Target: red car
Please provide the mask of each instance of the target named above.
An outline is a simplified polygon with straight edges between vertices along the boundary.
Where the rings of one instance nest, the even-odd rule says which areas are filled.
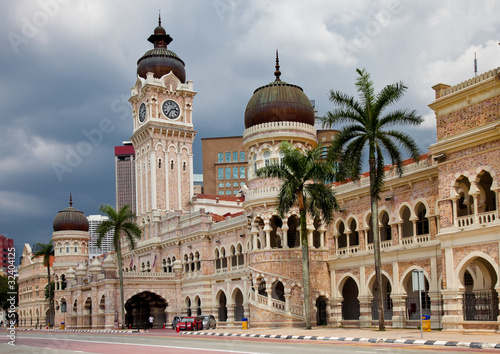
[[[176,328],[176,332],[185,331],[194,331],[201,330],[203,327],[202,321],[201,321],[196,317],[184,317],[177,323]]]

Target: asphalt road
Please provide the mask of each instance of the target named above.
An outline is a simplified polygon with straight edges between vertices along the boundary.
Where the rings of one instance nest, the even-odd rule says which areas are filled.
[[[171,333],[159,335],[145,333],[112,335],[108,334],[50,333],[35,332],[31,333],[21,332],[16,333],[16,347],[7,344],[10,340],[5,332],[0,338],[0,353],[53,353],[57,354],[76,353],[108,353],[112,354],[139,353],[168,353],[176,354],[199,353],[206,354],[229,353],[267,353],[286,354],[321,353],[357,354],[376,353],[402,353],[409,354],[426,352],[455,353],[500,353],[499,350],[436,347],[430,346],[402,345],[377,343],[317,342],[294,340],[250,338],[222,337],[204,337]]]

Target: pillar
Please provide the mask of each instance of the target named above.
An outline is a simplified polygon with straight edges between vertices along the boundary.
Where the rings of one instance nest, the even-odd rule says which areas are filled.
[[[283,237],[283,247],[284,249],[288,249],[288,232],[289,228],[287,223],[283,223],[282,227]]]

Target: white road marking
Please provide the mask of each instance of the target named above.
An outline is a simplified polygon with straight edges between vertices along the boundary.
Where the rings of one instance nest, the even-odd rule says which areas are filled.
[[[28,339],[38,339],[60,341],[66,341],[83,342],[87,342],[85,343],[91,342],[99,344],[109,344],[120,345],[141,346],[148,347],[167,348],[180,349],[195,350],[199,350],[211,352],[211,351],[216,352],[234,353],[247,354],[271,354],[264,352],[250,352],[230,350],[216,349],[197,348],[174,346],[155,345],[149,344],[126,343],[122,342],[114,342],[96,341],[82,340],[72,339],[52,338],[30,337],[22,337]],[[54,348],[45,348],[52,350]]]

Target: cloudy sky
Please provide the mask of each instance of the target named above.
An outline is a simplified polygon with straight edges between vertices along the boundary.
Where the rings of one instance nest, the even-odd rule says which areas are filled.
[[[427,106],[435,97],[431,86],[438,83],[456,84],[473,76],[473,57],[477,53],[479,74],[499,66],[500,1],[422,1],[324,0],[302,1],[295,0],[253,1],[234,0],[92,1],[45,0],[35,1],[5,1],[0,17],[0,180],[0,234],[14,239],[19,257],[24,243],[49,242],[54,216],[68,205],[69,192],[73,194],[74,206],[87,214],[97,214],[102,203],[115,204],[113,147],[130,137],[132,130],[131,110],[127,101],[136,79],[136,61],[153,46],[146,40],[157,25],[158,10],[162,10],[162,24],[174,40],[168,47],[186,62],[187,79],[195,82],[194,122],[197,133],[195,145],[195,173],[202,173],[200,138],[242,135],[245,107],[255,88],[274,80],[275,50],[279,48],[282,80],[301,86],[310,99],[315,99],[320,116],[333,107],[328,100],[329,89],[340,90],[354,94],[355,69],[364,67],[371,73],[377,89],[402,79],[409,88],[400,106],[417,109],[425,118],[425,124],[411,132],[424,151],[435,139],[434,115]],[[102,130],[104,123],[111,126]]]

